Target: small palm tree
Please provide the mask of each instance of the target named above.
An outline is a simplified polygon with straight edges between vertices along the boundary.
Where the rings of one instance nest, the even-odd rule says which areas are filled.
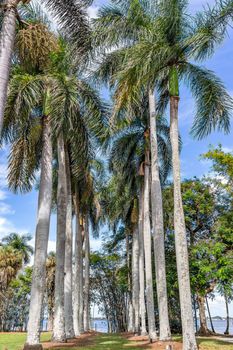
[[[24,264],[28,264],[30,260],[30,258],[33,253],[33,249],[31,245],[27,243],[29,243],[32,239],[32,236],[28,234],[26,235],[20,235],[16,233],[11,233],[11,234],[3,238],[2,241],[4,244],[5,245],[13,248],[14,250],[19,251],[22,256],[23,262]]]

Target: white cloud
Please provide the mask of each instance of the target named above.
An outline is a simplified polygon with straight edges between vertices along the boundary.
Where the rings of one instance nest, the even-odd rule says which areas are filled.
[[[11,208],[12,207],[4,202],[0,201],[0,215],[4,215],[13,214],[16,212]],[[1,193],[0,196],[1,198]]]
[[[20,234],[24,234],[29,232],[28,231],[27,229],[15,227],[15,226],[11,221],[6,218],[2,216],[0,216],[0,238],[2,238],[10,233],[16,232]]]
[[[97,14],[99,9],[99,7],[95,5],[91,6],[88,8],[88,14],[90,18],[97,18]]]

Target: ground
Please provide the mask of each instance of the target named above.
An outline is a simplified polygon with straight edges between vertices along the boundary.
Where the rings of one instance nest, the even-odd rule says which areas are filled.
[[[77,350],[81,349],[84,350],[136,350],[140,349],[147,350],[165,350],[167,345],[171,344],[173,346],[173,350],[181,350],[182,348],[179,337],[175,337],[173,342],[165,343],[158,342],[150,345],[145,337],[136,337],[128,335],[113,335],[91,332],[80,337],[61,346],[60,344],[51,344],[49,341],[50,337],[50,333],[44,333],[42,336],[43,345],[45,350],[66,350],[70,349]],[[22,333],[0,333],[0,350],[21,350],[26,338],[26,334]],[[198,341],[200,346],[200,350],[233,350],[233,339],[229,338],[200,338]]]

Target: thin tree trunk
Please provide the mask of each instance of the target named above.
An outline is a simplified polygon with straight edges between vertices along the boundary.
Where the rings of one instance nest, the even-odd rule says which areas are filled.
[[[196,296],[194,293],[193,298],[193,302],[194,312],[195,328],[197,334],[198,331],[198,324],[197,313]]]
[[[227,324],[226,329],[224,333],[225,335],[229,335],[230,320],[229,313],[229,308],[228,299],[226,294],[224,294],[226,309],[227,320]]]
[[[67,148],[65,149],[66,161],[67,188],[67,202],[66,225],[66,231],[65,254],[65,266],[64,289],[64,305],[65,319],[65,323],[66,339],[70,339],[74,337],[73,317],[72,293],[72,273],[73,243],[73,239],[72,216],[72,198],[71,177],[69,156]]]
[[[28,350],[30,346],[40,344],[40,328],[42,307],[45,288],[46,268],[47,249],[48,244],[52,197],[52,164],[53,154],[52,149],[51,130],[49,120],[44,116],[43,125],[43,146],[41,162],[41,171],[39,192],[38,207],[37,221],[35,241],[35,250],[33,271],[31,293],[27,338]]]
[[[140,327],[139,310],[139,232],[138,227],[136,227],[133,234],[132,256],[132,300],[134,316],[133,318],[134,322],[134,333],[139,334]]]
[[[206,314],[205,313],[205,297],[201,295],[197,294],[197,298],[199,309],[199,313],[200,327],[198,333],[198,334],[203,335],[209,335],[210,333],[210,331],[208,330]]]
[[[180,300],[181,313],[183,336],[183,350],[197,350],[192,309],[191,292],[189,270],[189,264],[187,242],[185,222],[182,199],[181,190],[180,162],[179,147],[178,115],[179,96],[170,96],[170,135],[172,147],[173,181],[174,179],[174,220],[175,238],[176,254],[178,277]]]
[[[149,157],[149,153],[147,150],[146,152],[144,182],[144,215],[143,220],[144,242],[145,265],[146,287],[146,299],[148,322],[149,336],[152,342],[153,341],[157,340],[155,321],[154,296],[153,289],[152,263],[151,235],[150,214],[150,195],[149,188],[150,178],[149,161],[150,161]]]
[[[2,26],[1,30],[0,43],[0,133],[1,135],[4,116],[4,113],[7,96],[7,90],[8,86],[11,63],[12,54],[14,45],[16,29],[16,11],[19,0],[8,0],[6,3]]]
[[[143,227],[143,212],[144,194],[142,189],[140,190],[139,205],[139,279],[140,297],[139,295],[140,301],[140,305],[141,327],[141,335],[147,335],[146,322],[146,315],[145,294],[145,269],[144,248]]]
[[[65,252],[66,230],[66,223],[67,201],[67,191],[66,168],[65,152],[64,141],[62,131],[59,136],[57,141],[58,159],[58,177],[57,200],[57,230],[56,253],[56,261],[55,284],[55,302],[54,319],[53,340],[57,342],[66,342],[65,325],[64,302],[64,282]]]
[[[211,329],[214,334],[215,332],[215,331],[213,323],[211,314],[210,310],[207,295],[205,299],[206,301],[207,309],[210,322],[211,326]]]
[[[80,300],[79,317],[80,329],[81,333],[84,333],[84,279],[83,260],[83,248],[85,233],[85,220],[82,216],[81,235],[81,250],[80,269],[80,274],[79,272],[80,278],[79,282],[80,284]]]
[[[84,330],[85,332],[89,331],[90,327],[90,243],[89,230],[88,219],[88,215],[86,215],[85,224],[85,276],[84,295]]]
[[[154,245],[155,267],[158,305],[159,313],[159,319],[160,341],[171,340],[171,334],[169,322],[168,309],[167,287],[166,274],[165,252],[164,237],[163,205],[159,169],[157,135],[156,124],[156,114],[155,97],[153,91],[150,90],[149,95],[150,121],[150,134],[151,156],[151,197],[152,217],[152,221]]]
[[[82,246],[82,238],[81,234],[80,217],[79,199],[78,190],[76,186],[75,192],[75,196],[74,201],[75,205],[76,223],[75,247],[75,262],[74,283],[74,305],[73,303],[74,309],[73,315],[74,323],[74,328],[75,336],[79,336],[81,334],[80,327],[79,317],[80,299],[80,261],[82,254],[81,248]]]

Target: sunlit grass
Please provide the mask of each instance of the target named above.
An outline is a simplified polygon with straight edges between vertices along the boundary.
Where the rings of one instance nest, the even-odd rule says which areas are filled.
[[[90,345],[84,345],[77,347],[77,346],[71,349],[76,350],[80,350],[78,349],[87,350],[122,350],[129,349],[129,343],[130,345],[130,350],[137,350],[143,348],[137,346],[136,342],[130,341],[116,334],[112,335],[101,334],[91,338],[91,342]],[[22,350],[23,345],[26,340],[26,333],[10,333],[0,334],[0,350]],[[200,346],[200,350],[233,350],[233,344],[227,343],[222,340],[206,338],[199,338],[198,342]],[[43,333],[42,336],[42,341],[49,341],[51,337],[51,333]],[[174,337],[174,341],[180,341],[182,337]],[[56,348],[56,350],[67,350],[67,348],[62,347],[60,348]],[[145,350],[150,348],[145,346],[143,349]]]
[[[0,333],[0,350],[21,350],[23,345],[26,341],[26,333]],[[51,338],[51,334],[49,333],[43,333],[42,336],[42,341],[49,341]]]

